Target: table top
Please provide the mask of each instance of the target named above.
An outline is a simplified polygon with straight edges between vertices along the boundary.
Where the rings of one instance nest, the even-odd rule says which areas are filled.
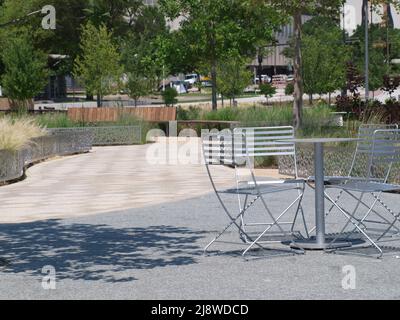
[[[286,142],[305,143],[325,143],[342,142],[346,142],[359,141],[362,139],[356,138],[295,138],[293,139],[280,139],[279,142]]]

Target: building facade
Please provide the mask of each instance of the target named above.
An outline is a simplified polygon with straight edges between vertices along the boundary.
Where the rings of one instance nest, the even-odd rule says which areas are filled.
[[[384,4],[371,10],[370,0],[347,0],[343,8],[341,19],[341,26],[346,29],[346,32],[350,35],[354,34],[355,29],[363,23],[365,16],[365,1],[369,2],[368,18],[369,16],[369,23],[385,25],[387,23],[390,28],[400,29],[400,13],[397,12],[393,4]],[[282,27],[280,31],[276,33],[275,38],[276,39],[275,43],[266,47],[266,53],[262,60],[261,65],[259,58],[255,57],[250,66],[256,75],[265,74],[270,76],[278,74],[292,74],[292,61],[284,55],[284,50],[288,47],[288,43],[293,34],[293,24],[290,23]],[[311,16],[302,16],[303,23],[312,18]]]

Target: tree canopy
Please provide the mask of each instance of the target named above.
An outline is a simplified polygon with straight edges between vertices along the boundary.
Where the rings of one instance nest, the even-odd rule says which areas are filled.
[[[346,68],[346,64],[350,57],[350,48],[343,43],[343,33],[337,23],[331,19],[323,17],[315,17],[303,24],[303,34],[301,47],[303,56],[302,70],[303,76],[304,92],[309,95],[312,103],[312,94],[322,94],[332,92],[343,87],[345,83]],[[286,54],[293,58],[293,43],[291,48]]]
[[[235,98],[242,93],[245,88],[251,83],[252,76],[252,72],[247,69],[247,60],[237,56],[232,56],[227,58],[224,60],[219,62],[218,67],[217,87],[219,92],[224,96],[235,102]]]
[[[342,0],[289,0],[285,1],[277,0],[253,0],[257,3],[268,3],[273,7],[283,16],[290,17],[293,23],[294,35],[293,65],[294,75],[294,93],[293,116],[293,123],[296,129],[300,128],[302,124],[303,94],[303,77],[302,73],[303,69],[303,57],[301,48],[302,34],[302,26],[303,22],[302,15],[306,14],[311,15],[322,16],[339,19],[339,15],[340,9],[344,1]]]
[[[390,74],[399,72],[399,65],[395,65],[391,64],[391,60],[400,58],[400,30],[396,29],[382,27],[378,25],[374,24],[370,26],[369,39],[369,86],[371,90],[377,90],[381,88],[383,84],[383,79],[385,74],[389,75]],[[353,58],[355,64],[359,72],[363,74],[364,72],[365,38],[364,28],[358,27],[350,39],[352,40]]]
[[[80,56],[76,59],[74,69],[74,75],[82,81],[85,85],[87,92],[97,95],[98,106],[101,106],[101,100],[104,95],[107,95],[118,91],[123,71],[121,64],[121,57],[112,39],[112,33],[108,31],[104,24],[97,28],[90,21],[83,29],[81,43],[82,56]]]
[[[45,54],[34,49],[34,48],[27,34],[8,39],[5,47],[1,53],[1,57],[4,64],[4,74],[1,78],[1,82],[4,86],[5,92],[10,99],[13,100],[20,112],[25,112],[28,106],[28,100],[31,99],[42,90],[46,82],[48,74],[47,69],[47,58]]]
[[[274,32],[282,21],[272,8],[265,3],[255,4],[253,0],[161,0],[160,4],[167,16],[171,19],[175,19],[180,16],[184,18],[180,21],[180,29],[174,32],[173,36],[169,39],[171,50],[167,58],[172,66],[171,69],[184,68],[189,72],[206,67],[211,75],[213,87],[213,109],[217,107],[217,63],[235,52],[243,56],[254,56],[258,45],[272,40]]]

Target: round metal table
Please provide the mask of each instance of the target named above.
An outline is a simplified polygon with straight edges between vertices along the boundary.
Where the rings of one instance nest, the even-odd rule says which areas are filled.
[[[296,240],[291,243],[291,247],[309,250],[322,250],[330,248],[349,247],[352,245],[350,241],[341,241],[339,240],[332,243],[326,239],[325,226],[325,207],[324,203],[325,199],[324,194],[325,189],[324,186],[324,149],[323,144],[328,143],[349,142],[360,141],[360,139],[354,138],[311,138],[299,139],[288,139],[278,141],[280,142],[307,143],[314,144],[314,163],[315,185],[315,212],[316,236],[305,240]]]

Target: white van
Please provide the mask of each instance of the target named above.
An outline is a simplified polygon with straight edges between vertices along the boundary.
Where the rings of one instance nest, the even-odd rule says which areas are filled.
[[[198,75],[196,74],[187,74],[185,77],[185,78],[184,82],[188,84],[193,85],[197,82],[198,82],[199,78],[198,80]]]

